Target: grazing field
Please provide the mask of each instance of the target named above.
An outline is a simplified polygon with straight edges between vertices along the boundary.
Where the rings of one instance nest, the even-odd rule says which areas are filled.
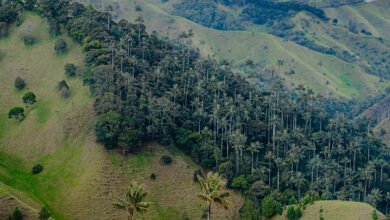
[[[345,201],[329,200],[331,201],[317,201],[312,205],[308,205],[304,211],[303,209],[303,216],[299,219],[304,220],[309,220],[320,219],[320,213],[321,207],[323,210],[323,216],[325,220],[371,220],[374,209],[373,207],[365,203]],[[277,216],[274,220],[282,220],[287,219],[286,214],[286,210],[283,216]],[[378,211],[378,215],[380,220],[385,220],[385,216]]]
[[[68,42],[68,52],[58,56],[53,49],[56,39],[48,35],[48,26],[37,14],[27,13],[24,17],[24,22],[18,27],[12,27],[10,36],[0,40],[1,51],[5,54],[0,64],[0,206],[7,209],[0,209],[0,219],[7,218],[16,206],[21,208],[29,216],[35,216],[42,206],[47,206],[56,219],[123,219],[127,216],[125,212],[114,209],[112,194],[122,195],[129,182],[136,180],[145,185],[150,194],[149,199],[157,203],[145,217],[147,219],[180,219],[184,214],[195,219],[202,215],[205,206],[196,196],[200,189],[192,180],[194,170],[199,169],[192,161],[173,148],[168,151],[164,148],[154,145],[146,148],[139,153],[125,158],[114,152],[109,153],[95,142],[93,100],[87,87],[83,86],[79,78],[67,78],[64,73],[64,64],[73,62],[77,66],[83,65],[83,56],[80,47],[69,38],[62,36]],[[237,215],[242,202],[238,194],[233,194],[231,208],[227,211],[219,209],[214,213],[222,218]],[[8,110],[16,106],[26,107],[26,118],[21,121],[8,118]],[[60,80],[66,80],[70,88],[70,97],[65,99],[55,87]],[[21,98],[29,90],[37,95],[37,103],[27,108]],[[25,46],[20,37],[26,30],[38,39],[35,45]],[[170,154],[174,162],[171,166],[163,166],[158,163],[162,154]],[[14,80],[18,75],[26,80],[26,88],[20,92],[14,86]],[[43,171],[36,175],[32,175],[32,167],[39,162],[43,167]],[[155,181],[150,181],[150,175],[154,171],[158,177]]]

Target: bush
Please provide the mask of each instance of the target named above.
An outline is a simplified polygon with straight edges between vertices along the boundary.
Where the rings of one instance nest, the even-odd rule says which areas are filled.
[[[302,211],[299,207],[295,208],[293,207],[295,206],[289,206],[287,212],[287,216],[288,220],[297,220],[301,218],[302,216]]]
[[[65,88],[69,90],[69,87],[66,81],[64,80],[63,80],[57,83],[57,89],[61,91],[64,87]]]
[[[14,81],[15,87],[19,90],[23,90],[25,88],[26,84],[24,80],[19,76],[18,75],[15,79],[15,83]]]
[[[37,38],[31,34],[29,33],[25,34],[23,34],[22,39],[25,45],[30,46],[36,43],[37,42]]]
[[[59,39],[55,42],[54,49],[57,54],[61,54],[65,52],[67,48],[67,44],[65,40],[63,39]]]
[[[244,175],[241,175],[233,179],[233,181],[231,185],[233,188],[237,188],[241,190],[245,190],[248,189],[249,185],[248,181],[245,177]]]
[[[8,116],[11,120],[11,118],[19,119],[23,119],[25,117],[24,112],[24,108],[20,107],[15,107],[13,108],[9,111]]]
[[[262,215],[267,218],[271,218],[272,217],[281,211],[283,211],[283,209],[280,203],[275,200],[272,196],[268,195],[269,196],[265,197],[262,203]]]
[[[155,175],[157,174],[153,173],[150,175],[150,179],[153,180],[155,180],[157,176]]]
[[[36,103],[36,97],[34,93],[32,92],[27,92],[23,97],[23,102],[26,104],[31,105],[35,103]]]
[[[32,171],[33,174],[39,174],[41,171],[42,173],[43,167],[41,164],[37,164],[33,166]]]
[[[294,205],[298,203],[298,202],[295,197],[296,196],[292,196],[289,201],[288,205]]]
[[[372,214],[372,219],[374,220],[378,220],[378,218],[379,218],[376,210],[374,210]]]
[[[293,206],[289,206],[287,212],[287,216],[288,220],[295,220],[295,210]]]
[[[42,208],[39,213],[39,220],[46,220],[50,219],[51,215],[52,215],[50,211],[49,211],[47,207],[42,207]]]
[[[23,219],[23,215],[20,209],[18,207],[13,211],[12,215],[9,216],[9,220],[21,220]]]
[[[160,158],[161,163],[164,165],[170,165],[172,162],[172,158],[170,156],[164,155]]]
[[[76,66],[73,64],[68,64],[70,63],[66,64],[64,67],[65,73],[66,76],[71,77],[75,76],[76,74]]]

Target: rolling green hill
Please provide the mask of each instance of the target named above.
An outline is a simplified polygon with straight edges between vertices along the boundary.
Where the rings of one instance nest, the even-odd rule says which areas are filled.
[[[144,148],[137,154],[124,157],[114,152],[109,153],[95,142],[93,102],[88,88],[83,85],[79,78],[67,78],[64,73],[64,65],[70,62],[82,67],[83,55],[79,46],[66,36],[60,36],[68,42],[68,51],[62,55],[57,55],[52,48],[56,39],[48,35],[48,25],[38,15],[26,13],[22,24],[18,27],[12,27],[10,36],[0,40],[0,48],[4,55],[0,63],[0,135],[0,207],[22,206],[23,210],[31,208],[35,214],[43,206],[48,206],[56,219],[122,219],[126,216],[124,212],[115,210],[112,204],[112,194],[122,195],[129,182],[135,180],[144,184],[150,194],[149,198],[156,204],[144,218],[149,219],[179,219],[183,217],[198,218],[202,215],[205,206],[197,197],[200,188],[193,181],[193,172],[200,168],[189,159],[174,148],[167,149],[154,144]],[[229,210],[215,209],[215,215],[224,218],[237,215],[242,203],[239,195],[232,193],[233,204]],[[16,106],[24,106],[26,110],[26,117],[22,122],[7,118],[9,109]],[[37,103],[29,107],[25,107],[22,101],[22,95],[28,91],[33,91],[37,96]],[[70,87],[70,97],[66,99],[62,97],[56,87],[58,82],[65,79]],[[25,46],[20,36],[27,31],[38,39],[37,43],[31,46]],[[28,84],[22,92],[14,89],[14,79],[20,75]],[[174,161],[171,166],[164,166],[159,163],[161,155],[170,155]],[[32,175],[32,166],[38,163],[42,164],[44,168],[41,174]],[[158,178],[154,181],[149,180],[153,172]],[[2,213],[0,217],[7,217],[10,213]],[[22,201],[17,203],[11,201]]]
[[[86,4],[91,3],[98,8],[102,9],[109,5],[113,6],[116,19],[126,18],[134,21],[138,15],[134,9],[137,1],[143,9],[142,14],[149,31],[157,30],[163,36],[175,38],[184,31],[192,29],[195,34],[190,44],[200,49],[201,54],[214,56],[232,61],[234,66],[238,68],[240,72],[245,72],[242,68],[249,59],[253,60],[256,66],[256,70],[267,70],[265,72],[275,72],[281,77],[285,79],[287,85],[306,84],[325,96],[330,95],[350,99],[354,97],[358,99],[364,99],[382,92],[384,88],[389,85],[388,81],[383,82],[377,77],[367,72],[365,61],[349,62],[334,56],[321,53],[287,40],[272,35],[266,26],[248,25],[245,31],[223,31],[207,28],[184,18],[172,15],[172,5],[181,1],[176,0],[163,3],[158,0],[136,1],[132,0],[126,0],[108,2],[79,0]],[[343,33],[334,26],[320,21],[319,25],[312,25],[307,31],[306,37],[313,39],[316,44],[331,48],[335,47],[347,51],[355,51],[352,53],[361,53],[362,49],[349,44],[351,39],[341,37],[336,40],[326,28],[335,29],[337,33]],[[341,16],[346,7],[364,11],[360,8],[375,6],[358,5],[326,10],[331,18],[340,16],[339,20],[344,20]],[[296,24],[297,29],[302,21],[309,18],[303,14],[299,14],[293,20]],[[390,29],[387,23],[377,26],[377,22],[369,25],[379,29]],[[362,39],[380,51],[381,46],[376,45],[371,38]],[[378,16],[385,19],[387,14],[377,8]],[[278,60],[282,60],[284,65],[280,67],[276,65]],[[363,15],[350,15],[360,19]],[[369,56],[361,58],[366,60],[372,58]],[[378,5],[387,3],[378,1]],[[358,36],[360,39],[365,36]],[[288,74],[292,72],[296,74]]]

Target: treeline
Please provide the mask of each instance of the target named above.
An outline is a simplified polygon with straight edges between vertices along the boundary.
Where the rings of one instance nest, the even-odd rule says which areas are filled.
[[[298,13],[304,11],[324,20],[328,20],[325,11],[319,8],[313,7],[309,5],[293,1],[283,2],[278,2],[266,0],[248,0],[242,1],[222,0],[196,1],[186,0],[178,3],[174,4],[175,14],[186,18],[207,27],[223,30],[241,30],[245,28],[240,24],[244,21],[251,21],[257,24],[270,24],[270,23],[292,17]],[[223,4],[230,7],[235,6],[243,7],[242,11],[237,17],[228,12],[221,9],[217,4]]]
[[[251,20],[255,23],[260,24],[266,24],[270,20],[279,20],[296,14],[302,11],[307,12],[323,20],[329,20],[324,10],[304,4],[292,1],[284,2],[274,2],[266,0],[247,0],[246,3],[247,7],[242,11],[243,16],[249,20]]]
[[[290,91],[277,79],[271,85],[261,87],[230,70],[229,62],[218,62],[210,58],[201,59],[196,52],[185,46],[185,42],[190,40],[194,32],[183,33],[178,40],[163,39],[155,33],[147,34],[142,21],[142,8],[137,7],[138,18],[134,24],[122,20],[118,23],[114,22],[108,12],[98,12],[92,8],[62,0],[42,0],[33,8],[48,19],[51,26],[60,25],[72,38],[83,46],[87,70],[83,75],[85,83],[89,85],[96,99],[95,110],[97,116],[96,131],[97,139],[109,149],[120,149],[125,153],[132,151],[146,142],[155,141],[165,145],[175,144],[205,168],[217,171],[227,178],[229,186],[240,189],[252,202],[248,203],[242,211],[253,216],[267,194],[266,204],[287,204],[291,196],[300,199],[305,195],[315,198],[365,201],[385,211],[390,198],[389,187],[389,148],[373,135],[368,119],[349,120],[340,113],[330,117],[325,110],[325,99],[302,85]]]

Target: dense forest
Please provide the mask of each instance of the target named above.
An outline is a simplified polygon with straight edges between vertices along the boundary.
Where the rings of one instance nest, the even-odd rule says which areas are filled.
[[[123,20],[116,22],[112,19],[109,8],[104,12],[99,12],[92,8],[63,0],[15,1],[9,0],[0,2],[0,28],[18,20],[23,8],[36,11],[49,21],[51,33],[55,36],[62,30],[67,32],[73,39],[81,44],[84,52],[86,67],[79,67],[79,74],[97,99],[94,106],[97,117],[95,129],[97,138],[108,150],[119,149],[125,154],[134,151],[147,142],[158,142],[164,145],[175,145],[185,152],[206,169],[216,171],[228,180],[228,187],[239,189],[249,200],[242,210],[242,214],[256,218],[261,204],[276,204],[267,216],[276,214],[280,206],[288,204],[294,199],[313,198],[364,201],[387,213],[390,199],[389,176],[390,149],[377,138],[371,129],[371,121],[366,118],[351,120],[342,112],[326,112],[328,100],[302,85],[294,89],[288,88],[275,76],[267,86],[247,79],[231,70],[229,62],[200,57],[196,51],[185,45],[195,33],[189,31],[181,34],[179,39],[166,39],[155,33],[148,34],[143,23],[142,8],[137,6],[138,19],[133,23]]]

